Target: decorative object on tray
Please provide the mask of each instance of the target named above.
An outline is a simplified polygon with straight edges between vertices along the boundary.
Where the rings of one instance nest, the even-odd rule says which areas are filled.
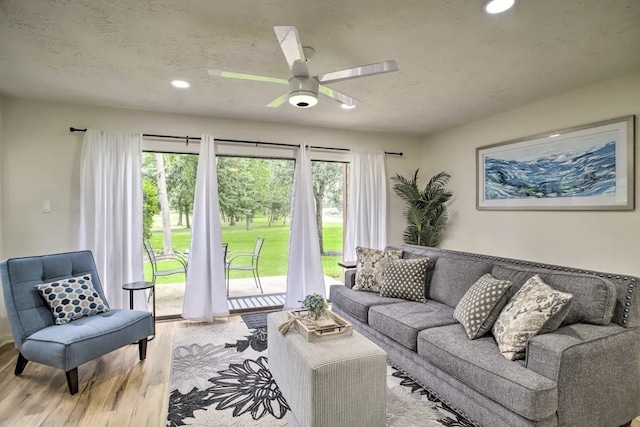
[[[292,313],[291,313],[289,318],[287,321],[280,325],[278,329],[281,334],[285,335],[289,330],[292,325],[298,320],[299,316],[298,314]]]
[[[316,293],[306,296],[302,302],[303,306],[308,311],[310,319],[317,320],[321,318],[328,307],[328,305],[324,297]]]
[[[340,336],[351,336],[353,332],[352,325],[342,317],[328,310],[324,310],[321,318],[317,319],[312,319],[307,310],[288,311],[289,320],[278,327],[281,334],[286,334],[292,326],[309,342],[313,342],[325,337]]]
[[[539,135],[477,148],[476,152],[477,172],[477,210],[634,210],[634,115],[619,118],[573,128],[549,132]]]

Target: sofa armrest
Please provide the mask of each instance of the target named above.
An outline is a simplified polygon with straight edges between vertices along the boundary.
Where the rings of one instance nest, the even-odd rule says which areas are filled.
[[[624,328],[615,324],[604,326],[581,324],[575,324],[559,329],[552,333],[537,336],[531,339],[528,346],[526,368],[555,381],[558,387],[558,425],[593,426],[618,426],[630,421],[638,415],[640,404],[640,330]]]
[[[353,288],[353,287],[355,283],[355,278],[356,270],[355,268],[353,269],[349,269],[345,270],[345,281],[344,279],[345,285],[349,288]]]

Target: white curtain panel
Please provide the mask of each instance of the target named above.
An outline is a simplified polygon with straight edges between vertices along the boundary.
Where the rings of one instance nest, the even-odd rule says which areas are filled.
[[[318,231],[316,222],[311,163],[304,145],[302,144],[298,152],[295,169],[292,202],[292,210],[286,296],[284,309],[293,309],[301,307],[301,302],[306,295],[316,293],[326,297],[325,287],[318,236]]]
[[[211,322],[214,317],[224,317],[229,315],[226,292],[224,257],[222,245],[222,235],[220,221],[215,145],[213,136],[204,134],[201,141],[198,164],[192,228],[192,235],[190,244],[186,286],[182,316],[187,320]]]
[[[377,249],[384,249],[387,244],[386,227],[387,196],[386,187],[387,179],[385,167],[385,152],[370,152],[352,151],[350,161],[350,168],[349,191],[347,213],[347,228],[344,259],[348,261],[356,261],[355,247],[359,246]]]
[[[105,295],[111,308],[129,308],[129,291],[122,291],[122,284],[144,280],[142,247],[143,223],[143,199],[141,183],[142,145],[142,135],[137,133],[120,133],[92,130],[88,129],[85,133],[81,156],[80,181],[81,186],[79,248],[92,250]],[[134,308],[146,309],[146,300],[143,292],[134,292]]]

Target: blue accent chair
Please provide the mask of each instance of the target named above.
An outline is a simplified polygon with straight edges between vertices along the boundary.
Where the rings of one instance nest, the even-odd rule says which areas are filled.
[[[78,366],[121,347],[137,342],[139,346],[139,356],[141,361],[146,358],[147,337],[153,334],[153,319],[150,312],[137,310],[119,309],[111,309],[107,312],[78,319],[62,325],[56,325],[52,313],[35,288],[35,285],[91,273],[93,286],[102,299],[106,302],[92,253],[87,251],[8,259],[0,261],[0,277],[11,330],[19,353],[14,375],[21,375],[29,360],[65,370],[69,391],[72,395],[78,393]]]

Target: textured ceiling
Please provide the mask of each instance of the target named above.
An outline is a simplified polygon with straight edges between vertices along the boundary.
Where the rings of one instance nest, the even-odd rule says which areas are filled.
[[[191,0],[0,0],[0,93],[16,96],[160,111],[397,133],[427,134],[611,78],[640,70],[640,0],[518,0],[514,9],[494,17],[481,13],[482,0],[320,0],[316,1],[234,0],[229,1]],[[314,46],[316,53],[309,65],[312,75],[389,59],[397,59],[401,71],[330,85],[334,88],[363,101],[355,110],[343,111],[335,101],[322,97],[315,108],[300,110],[286,104],[276,110],[264,106],[285,91],[281,85],[208,77],[207,68],[289,78],[289,70],[272,31],[275,25],[296,25],[304,45]],[[190,90],[176,90],[168,84],[174,78],[182,78],[192,83]]]

